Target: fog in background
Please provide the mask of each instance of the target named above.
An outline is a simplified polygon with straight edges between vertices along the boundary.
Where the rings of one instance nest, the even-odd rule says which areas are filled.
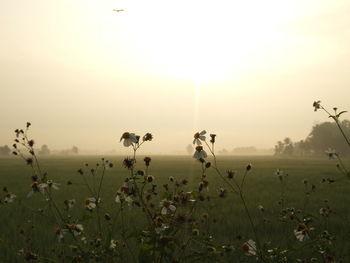
[[[81,151],[125,153],[128,149],[124,149],[119,139],[124,130],[142,135],[150,131],[155,139],[144,146],[143,153],[187,153],[186,147],[192,142],[194,132],[205,129],[210,133],[218,133],[216,149],[232,150],[241,147],[273,148],[277,141],[287,136],[296,141],[306,137],[314,124],[329,120],[325,114],[313,111],[312,102],[318,98],[327,106],[350,110],[350,2],[338,0],[244,1],[164,1],[43,0],[28,1],[20,0],[1,0],[0,8],[0,145],[11,144],[14,129],[24,127],[27,120],[32,123],[31,133],[39,146],[46,144],[52,149],[69,149],[75,144]],[[125,10],[113,13],[113,8]]]

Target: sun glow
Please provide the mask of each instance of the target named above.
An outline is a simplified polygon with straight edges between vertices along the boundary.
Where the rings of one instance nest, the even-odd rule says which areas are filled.
[[[276,43],[284,36],[279,34],[279,26],[288,21],[290,10],[286,5],[282,5],[277,1],[218,1],[184,1],[168,2],[153,0],[154,1],[125,3],[125,15],[123,19],[123,24],[131,33],[134,44],[141,50],[140,54],[149,61],[149,67],[153,68],[159,74],[180,78],[185,78],[200,82],[212,80],[222,80],[234,77],[240,69],[246,68],[248,64],[250,68],[259,67],[261,63],[258,54],[264,53],[268,49],[274,49]]]

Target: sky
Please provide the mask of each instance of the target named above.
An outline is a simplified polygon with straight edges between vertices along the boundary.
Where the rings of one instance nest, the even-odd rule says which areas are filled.
[[[23,127],[28,120],[32,123],[31,134],[39,146],[46,143],[51,149],[66,149],[75,145],[84,150],[126,153],[131,149],[125,149],[119,141],[121,134],[126,131],[142,135],[147,132],[153,133],[155,139],[142,148],[144,153],[185,153],[186,146],[191,143],[195,132],[203,130],[217,134],[217,149],[250,146],[261,148],[272,148],[278,140],[288,136],[295,141],[305,139],[314,124],[329,120],[325,114],[313,111],[312,104],[314,100],[321,100],[325,106],[350,110],[350,1],[335,0],[249,0],[245,1],[223,0],[147,0],[112,1],[104,0],[0,0],[0,145],[12,144],[14,129]],[[112,9],[124,9],[118,13]]]

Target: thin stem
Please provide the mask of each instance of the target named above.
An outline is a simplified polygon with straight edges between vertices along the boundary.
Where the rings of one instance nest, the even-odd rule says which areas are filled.
[[[323,106],[321,106],[321,110],[322,108],[329,116],[333,118],[339,129],[347,143],[350,148],[350,142],[343,130],[341,126],[338,118],[336,117],[338,116],[334,116],[327,111]]]
[[[244,174],[243,177],[240,188],[243,189],[243,188],[245,181],[246,176],[248,172],[248,170],[246,169]]]
[[[338,127],[347,143],[350,148],[350,142],[346,135],[345,134],[340,124],[338,119],[335,119],[335,121]]]
[[[125,236],[125,225],[123,211],[123,205],[121,202],[121,211],[120,216],[121,214],[121,220],[122,230],[121,235],[126,246],[128,250],[132,257],[133,261],[133,262],[137,262],[137,261],[132,250],[131,249],[129,244]]]
[[[340,157],[338,156],[340,155],[336,154],[337,160],[338,160],[340,165],[344,171],[345,175],[348,175],[349,173]]]

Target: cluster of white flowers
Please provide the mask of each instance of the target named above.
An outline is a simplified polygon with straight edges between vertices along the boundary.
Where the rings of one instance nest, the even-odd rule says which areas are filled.
[[[72,232],[74,236],[79,236],[84,230],[84,228],[82,224],[67,224],[68,229],[64,229],[65,233],[66,231],[70,231]]]
[[[8,191],[5,195],[4,200],[3,198],[3,203],[10,203],[14,202],[15,198],[17,197],[16,195],[9,192]]]
[[[197,159],[197,160],[201,159],[205,159],[207,157],[207,153],[204,150],[202,145],[202,141],[204,142],[206,139],[206,135],[205,137],[206,132],[204,129],[203,131],[195,133],[194,136],[193,144],[195,144],[197,145],[195,149],[195,154],[194,152],[193,158]]]
[[[118,189],[117,194],[115,200],[116,203],[121,203],[126,202],[130,207],[133,203],[133,200],[131,194],[133,191],[133,186],[134,182],[133,180],[129,180],[126,182],[124,182],[122,186]]]
[[[33,182],[31,186],[32,189],[31,190],[27,195],[28,198],[32,196],[34,193],[39,192],[43,194],[45,191],[45,190],[53,188],[53,189],[58,190],[59,190],[59,185],[61,184],[56,183],[51,180],[49,180],[45,183],[43,183]]]

